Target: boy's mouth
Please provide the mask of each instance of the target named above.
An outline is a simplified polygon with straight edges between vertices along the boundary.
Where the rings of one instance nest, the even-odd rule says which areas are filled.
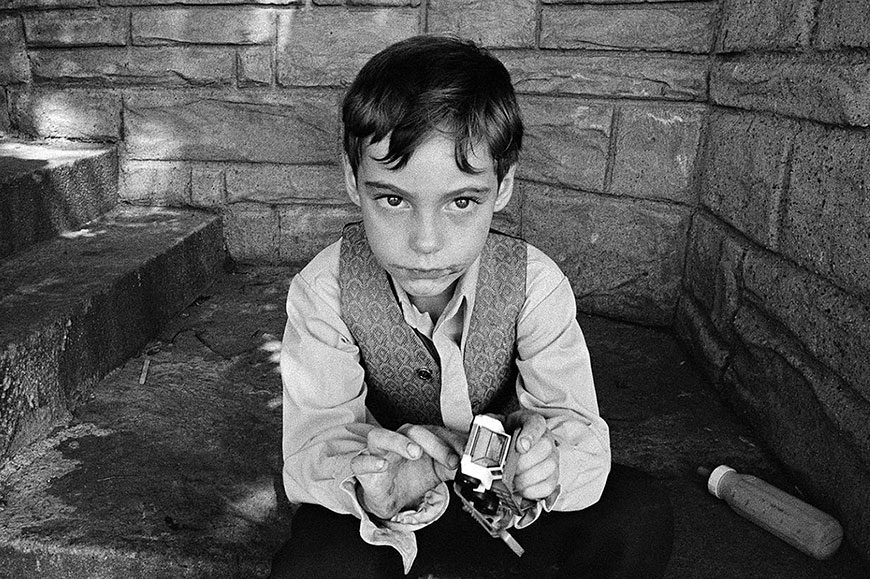
[[[456,272],[451,268],[437,269],[429,269],[407,268],[402,267],[400,269],[406,276],[417,279],[438,279],[452,274]]]

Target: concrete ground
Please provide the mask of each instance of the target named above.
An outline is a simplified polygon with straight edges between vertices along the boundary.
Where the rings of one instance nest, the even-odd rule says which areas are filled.
[[[283,301],[292,271],[282,268],[254,268],[227,274],[166,328],[147,350],[105,379],[73,422],[5,467],[0,476],[0,579],[106,577],[262,577],[267,572],[269,556],[287,533],[292,510],[280,490],[280,380],[266,348],[281,336],[284,320]],[[580,320],[591,350],[601,411],[611,426],[614,460],[650,472],[669,490],[675,512],[675,544],[667,579],[714,578],[853,579],[870,576],[870,572],[847,545],[827,562],[813,560],[737,516],[723,503],[710,496],[694,473],[699,465],[711,467],[724,463],[798,493],[747,427],[720,402],[671,335],[663,331],[582,315]]]

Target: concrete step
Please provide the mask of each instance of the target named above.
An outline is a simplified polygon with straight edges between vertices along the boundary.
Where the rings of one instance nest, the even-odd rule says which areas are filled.
[[[64,419],[109,371],[137,353],[170,317],[183,309],[211,283],[225,260],[220,217],[199,212],[120,207],[71,235],[41,242],[0,262],[0,463],[25,445],[41,438],[60,420]]]
[[[68,425],[14,458],[0,473],[0,579],[205,578],[265,578],[273,551],[288,537],[292,508],[286,503],[280,481],[281,382],[266,348],[283,332],[285,297],[292,270],[281,268],[254,268],[225,275],[181,315],[172,320],[144,352],[104,379]],[[846,544],[830,561],[815,561],[743,519],[707,492],[693,474],[698,465],[728,464],[795,492],[786,474],[759,443],[751,430],[725,407],[670,333],[590,316],[580,316],[592,358],[602,415],[610,422],[615,461],[652,473],[669,492],[675,512],[675,549],[665,579],[853,579],[870,576],[867,567]],[[502,567],[505,562],[480,561],[480,573],[464,579],[499,579],[516,575]]]
[[[289,534],[290,510],[281,488],[281,384],[274,364],[260,347],[282,333],[284,320],[283,305],[290,276],[286,268],[225,276],[181,315],[175,318],[143,352],[104,379],[68,425],[14,457],[0,472],[0,492],[5,508],[0,507],[0,579],[39,577],[43,579],[116,578],[141,579],[224,578],[250,579],[267,575],[271,554]]]
[[[114,148],[100,145],[59,142],[0,140],[0,259],[30,246],[39,241],[49,239],[65,231],[73,231],[111,209],[117,202],[117,156]]]

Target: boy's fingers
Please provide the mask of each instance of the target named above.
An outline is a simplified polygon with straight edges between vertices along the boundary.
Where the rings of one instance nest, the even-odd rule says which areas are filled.
[[[381,428],[375,428],[370,430],[367,436],[368,449],[370,453],[378,455],[388,452],[392,452],[411,460],[415,460],[422,456],[422,450],[419,445],[403,434],[393,431]]]
[[[351,460],[351,468],[353,473],[357,476],[371,474],[375,474],[383,472],[387,469],[387,460],[382,457],[366,454],[362,454],[355,457]]]
[[[532,413],[528,413],[524,417],[521,427],[517,436],[516,448],[522,453],[526,452],[536,445],[541,438],[547,431],[546,420],[540,414]]]
[[[415,443],[427,454],[438,463],[452,469],[457,467],[460,459],[451,444],[440,436],[434,432],[429,427],[418,425],[410,425],[412,426],[403,427],[402,431],[407,437]]]

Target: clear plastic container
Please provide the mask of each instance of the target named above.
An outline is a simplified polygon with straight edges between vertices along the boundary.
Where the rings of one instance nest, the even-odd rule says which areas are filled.
[[[734,469],[721,464],[709,474],[707,486],[710,493],[726,502],[734,511],[803,552],[817,559],[827,559],[835,553],[842,542],[843,529],[836,519],[803,501],[754,476],[737,473]],[[703,475],[710,471],[698,469]]]

